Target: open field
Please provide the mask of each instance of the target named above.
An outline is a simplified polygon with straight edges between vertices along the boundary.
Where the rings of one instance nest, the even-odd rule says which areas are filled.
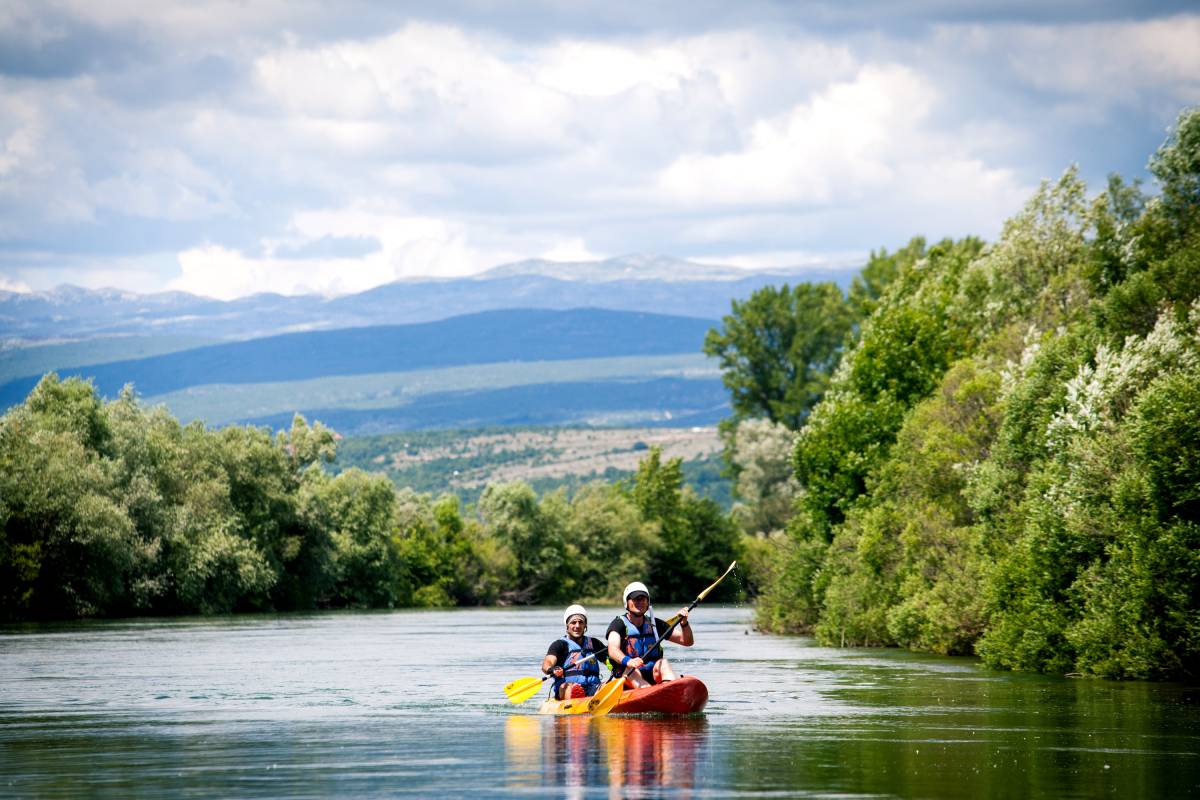
[[[607,470],[634,471],[650,446],[661,446],[664,458],[680,457],[685,461],[701,460],[720,452],[721,444],[715,428],[657,429],[596,429],[532,430],[481,434],[446,445],[402,450],[373,458],[373,463],[399,473],[413,466],[440,460],[473,459],[493,454],[516,455],[518,460],[507,460],[495,466],[480,466],[456,471],[450,483],[454,486],[475,487],[491,482],[601,475]]]
[[[617,480],[632,475],[652,445],[662,447],[663,457],[683,459],[685,478],[696,491],[725,504],[729,503],[729,486],[719,474],[722,444],[715,426],[691,428],[524,428],[465,431],[420,431],[348,439],[339,444],[338,468],[356,467],[386,474],[396,485],[434,494],[450,491],[471,503],[487,484],[521,480],[544,492],[562,486],[573,488],[593,480]]]

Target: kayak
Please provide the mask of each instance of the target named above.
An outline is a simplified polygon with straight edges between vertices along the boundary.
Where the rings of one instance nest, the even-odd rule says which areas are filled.
[[[685,676],[675,680],[644,688],[623,690],[619,701],[610,714],[667,714],[676,715],[698,713],[705,707],[708,697],[708,690],[703,682],[692,676]],[[564,705],[572,701],[547,699],[539,709],[538,714],[562,714]]]

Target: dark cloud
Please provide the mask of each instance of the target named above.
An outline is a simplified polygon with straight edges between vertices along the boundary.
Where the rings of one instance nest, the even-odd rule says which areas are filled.
[[[46,79],[62,79],[99,71],[107,71],[153,60],[154,48],[149,46],[140,33],[129,30],[106,30],[48,12],[40,19],[21,18],[12,27],[0,30],[0,74],[23,78]]]
[[[640,4],[633,13],[627,5],[600,0],[565,3],[555,0],[515,3],[486,0],[461,0],[433,4],[417,0],[402,2],[361,2],[350,6],[336,19],[319,25],[300,22],[290,30],[306,39],[372,36],[417,20],[494,32],[519,41],[538,41],[565,36],[595,38],[653,35],[685,35],[738,28],[779,30],[780,26],[818,33],[880,31],[893,35],[908,35],[938,24],[999,23],[1056,24],[1145,19],[1195,12],[1195,0],[1069,0],[1060,3],[1041,0],[912,0],[900,4],[890,0],[824,0],[794,2],[790,0],[704,0]]]

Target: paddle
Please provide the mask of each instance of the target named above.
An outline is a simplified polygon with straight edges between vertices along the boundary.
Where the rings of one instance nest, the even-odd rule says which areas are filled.
[[[626,669],[619,678],[615,677],[602,687],[589,701],[586,706],[593,716],[601,716],[610,712],[620,700],[625,675],[630,671]],[[687,607],[688,613],[711,592],[736,566],[735,560],[719,578],[696,597]],[[670,636],[682,619],[682,615],[678,614],[668,619],[668,629],[645,652],[650,653]]]
[[[525,677],[512,681],[503,688],[508,700],[514,704],[522,704],[539,691],[544,681],[552,677],[552,673],[539,677]],[[605,652],[604,650],[595,652],[591,655],[577,662],[574,666],[579,666]],[[569,670],[563,674],[571,674],[577,670]]]

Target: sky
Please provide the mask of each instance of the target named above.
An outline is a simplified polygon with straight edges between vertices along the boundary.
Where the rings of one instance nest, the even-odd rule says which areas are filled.
[[[148,292],[179,290],[225,299],[261,292],[345,294],[400,279],[462,276],[528,257],[577,262],[642,252],[743,267],[858,266],[872,249],[900,247],[914,235],[994,238],[1040,182],[1075,164],[1095,191],[1110,173],[1146,179],[1145,164],[1184,107],[1200,104],[1200,7],[1193,2],[911,0],[907,2],[623,2],[462,0],[322,3],[305,0],[105,0],[0,0],[0,291],[42,291],[61,284]]]

